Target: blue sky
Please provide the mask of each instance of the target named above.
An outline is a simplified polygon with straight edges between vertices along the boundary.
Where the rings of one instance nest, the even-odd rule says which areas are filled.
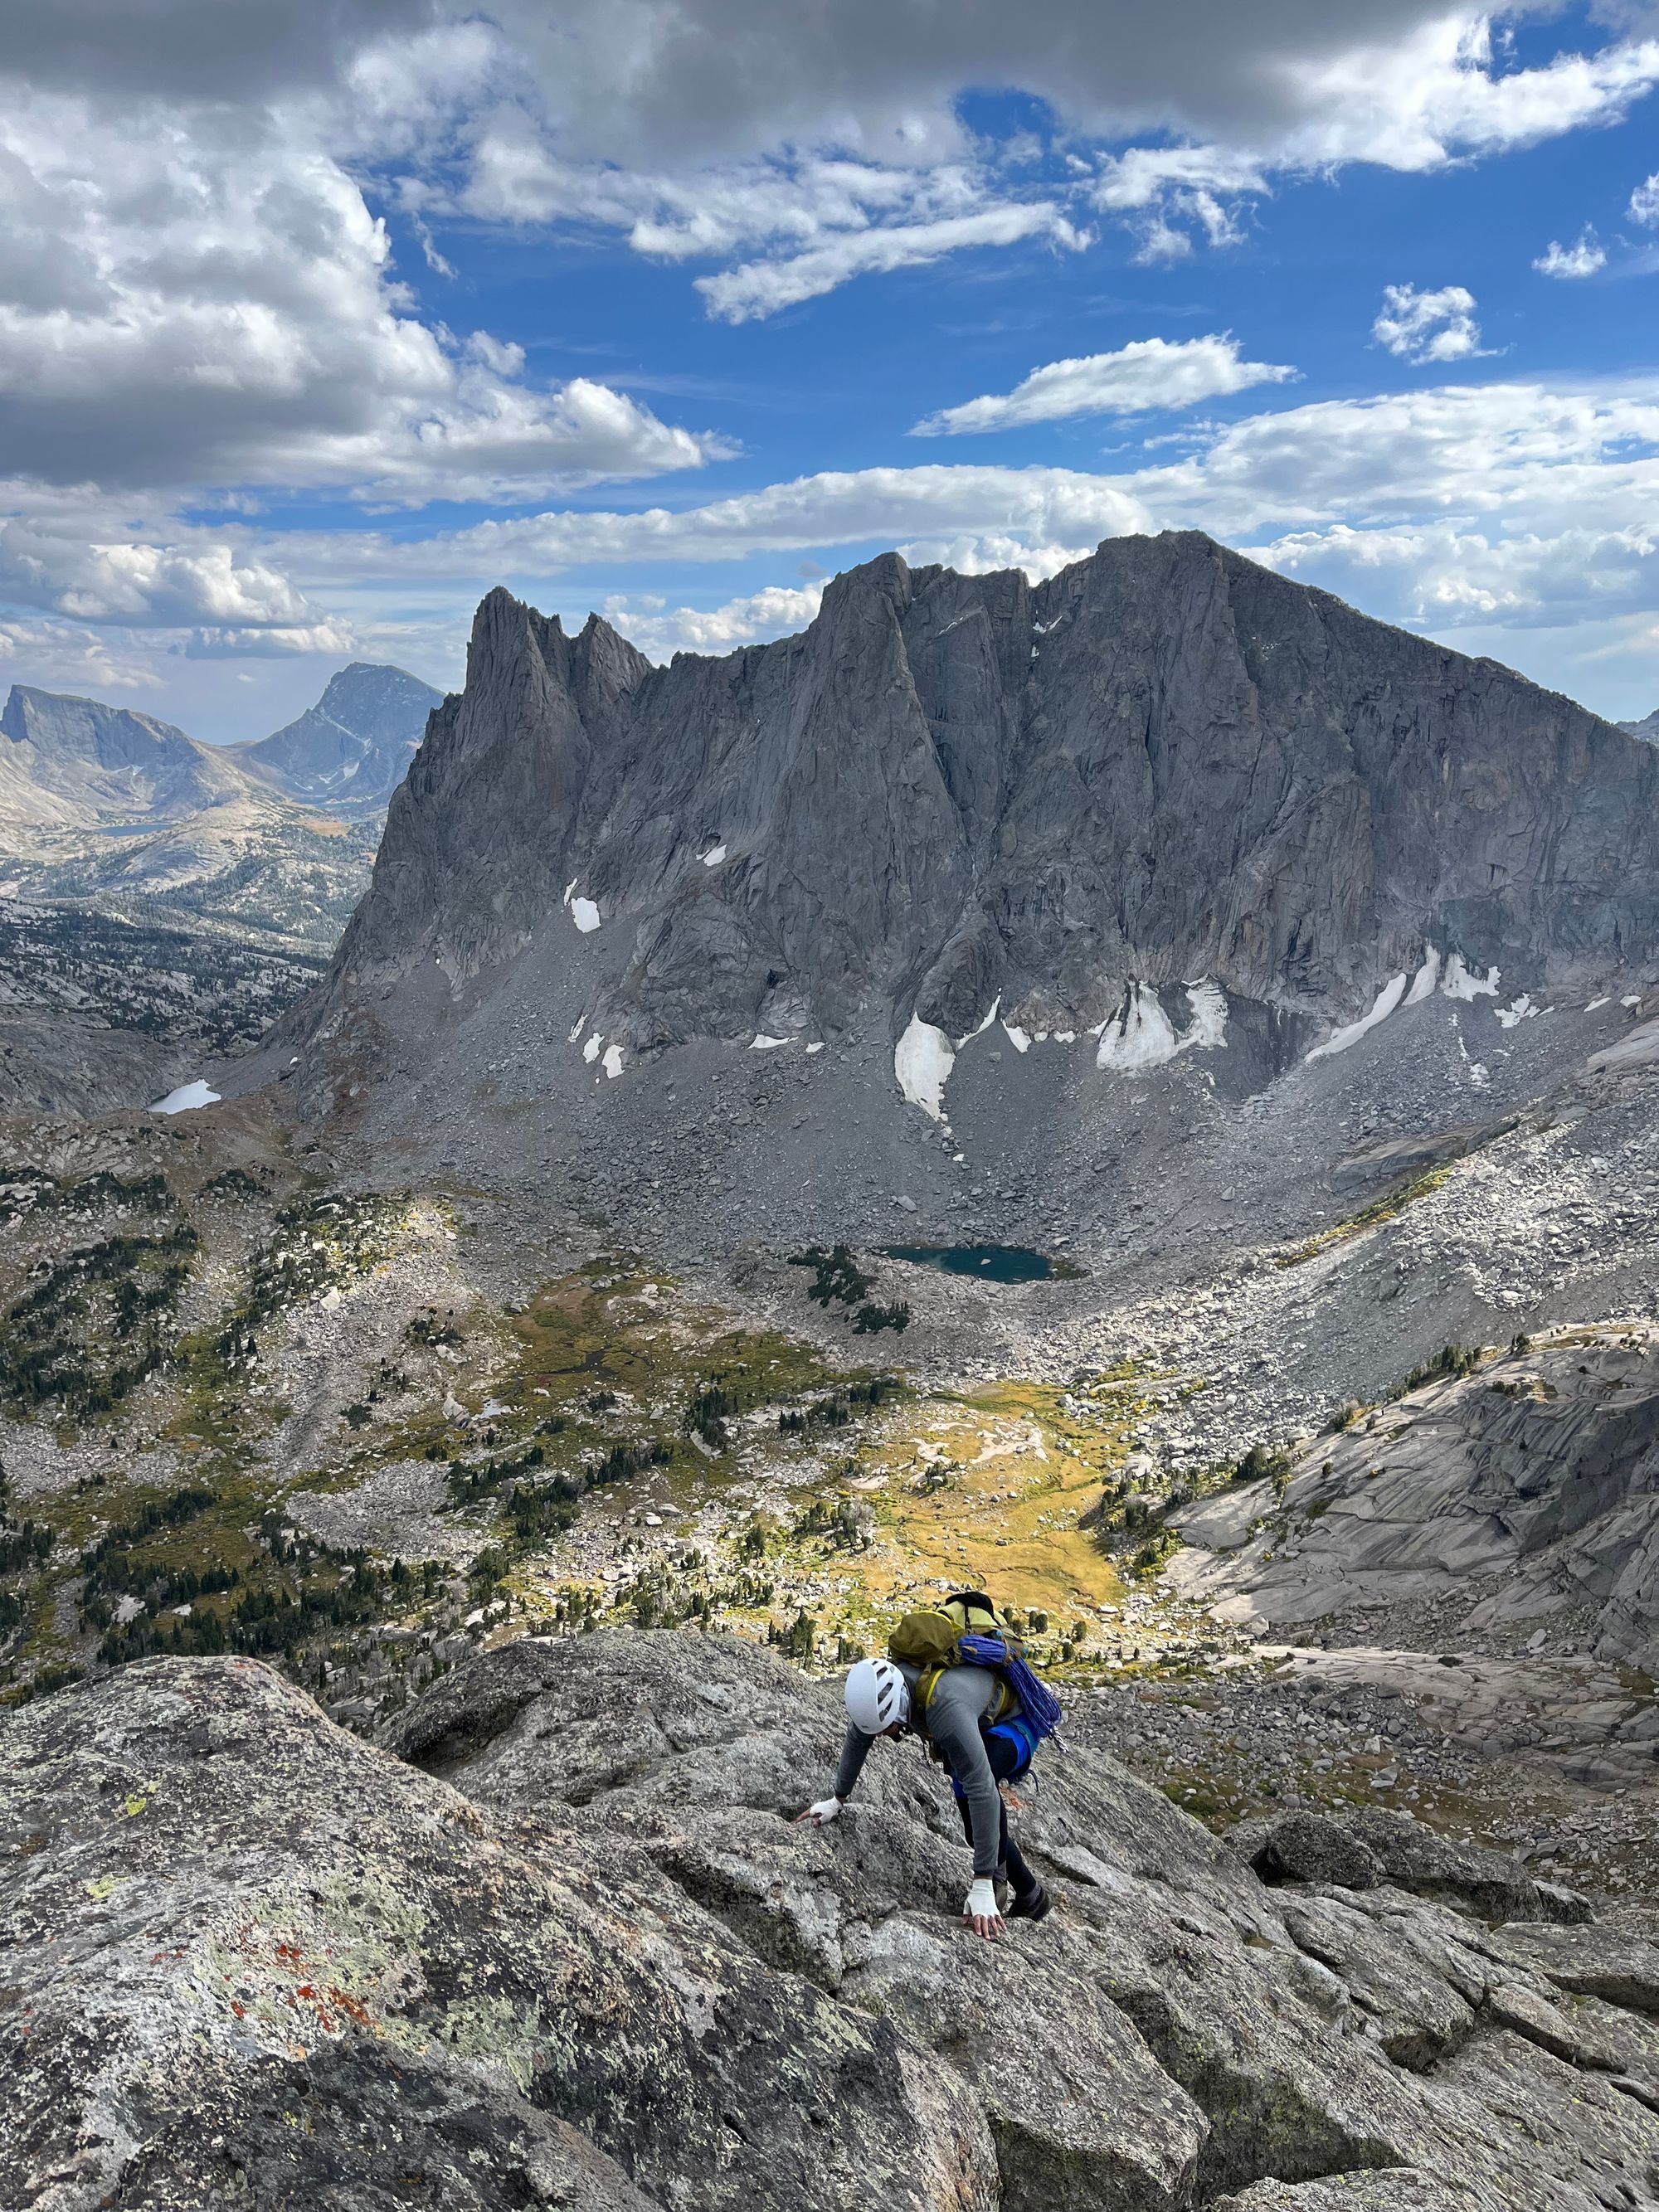
[[[1504,660],[1614,716],[1659,707],[1658,5],[1474,10],[1401,0],[1340,12],[1319,0],[1121,2],[825,0],[792,10],[727,0],[518,0],[479,9],[434,0],[159,0],[140,25],[120,0],[67,0],[9,42],[0,121],[0,678],[96,692],[221,738],[262,734],[309,701],[345,658],[388,658],[453,687],[475,600],[498,580],[574,623],[596,606],[652,653],[727,648],[803,625],[826,575],[876,550],[1045,574],[1122,529],[1199,526],[1375,614]]]

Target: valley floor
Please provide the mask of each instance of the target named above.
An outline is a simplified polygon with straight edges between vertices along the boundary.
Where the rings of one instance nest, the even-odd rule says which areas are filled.
[[[1197,1430],[1208,1381],[1146,1322],[1138,1338],[1091,1322],[1115,1356],[1060,1367],[1054,1347],[1019,1381],[960,1358],[977,1317],[1002,1298],[1006,1332],[1036,1342],[1044,1300],[1075,1297],[1073,1285],[967,1284],[863,1253],[753,1251],[677,1280],[591,1227],[511,1224],[489,1192],[354,1190],[320,1151],[297,1150],[258,1104],[176,1118],[11,1126],[6,1171],[0,1677],[14,1700],[153,1653],[268,1655],[358,1730],[374,1730],[480,1646],[594,1625],[732,1628],[818,1670],[876,1647],[895,1608],[947,1587],[985,1586],[1016,1614],[1088,1734],[1218,1827],[1267,1808],[1395,1805],[1603,1895],[1651,1889],[1659,1836],[1659,1713],[1648,1678],[1588,1649],[1601,1632],[1583,1611],[1471,1625],[1472,1603],[1396,1610],[1394,1647],[1376,1644],[1379,1615],[1298,1622],[1290,1640],[1193,1583],[1176,1525],[1198,1508],[1266,1527],[1295,1483],[1321,1481],[1328,1443],[1238,1429],[1236,1403]],[[1648,1332],[1632,1323],[1479,1358],[1462,1384],[1436,1370],[1410,1399],[1343,1412],[1361,1454],[1368,1421],[1395,1432],[1448,1389],[1490,1390],[1516,1368],[1600,1344],[1650,1392]],[[1418,1206],[1449,1203],[1443,1186],[1323,1247],[1352,1264]],[[1197,1331],[1231,1295],[1224,1283],[1182,1316]],[[1271,1261],[1240,1279],[1273,1288],[1301,1274]]]

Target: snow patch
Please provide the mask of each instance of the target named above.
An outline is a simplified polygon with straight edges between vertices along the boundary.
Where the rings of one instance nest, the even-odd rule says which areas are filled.
[[[568,1041],[574,1043],[579,1041],[586,1024],[587,1015],[584,1013],[568,1034]]]
[[[1501,1027],[1507,1030],[1516,1026],[1520,1021],[1537,1016],[1541,1010],[1532,1003],[1529,994],[1522,994],[1511,1006],[1497,1010],[1497,1018]]]
[[[1425,1002],[1434,994],[1438,979],[1441,957],[1437,949],[1430,948],[1423,963],[1413,979],[1404,1003],[1409,1006]]]
[[[574,878],[567,884],[563,896],[562,902],[566,908],[569,907],[578,878]]]
[[[1583,1011],[1587,1013],[1599,1010],[1611,1003],[1611,996],[1609,994],[1598,997],[1587,1004]]]
[[[1448,957],[1441,989],[1444,996],[1453,1000],[1471,1002],[1481,996],[1497,997],[1501,971],[1495,966],[1484,975],[1466,967],[1460,955],[1454,953]]]
[[[807,1043],[805,1049],[809,1055],[817,1054],[824,1048],[822,1040]]]
[[[957,1040],[957,1049],[961,1050],[966,1044],[988,1030],[997,1018],[1000,1005],[1000,991],[994,999],[988,1012],[975,1028]]]
[[[1154,989],[1132,982],[1123,1007],[1103,1026],[1096,1058],[1097,1068],[1133,1072],[1163,1064],[1174,1057],[1179,1048],[1176,1032]]]
[[[605,1075],[613,1079],[619,1077],[623,1072],[623,1048],[614,1043],[606,1048],[603,1059],[603,1065]]]
[[[205,1080],[199,1079],[172,1091],[149,1107],[150,1112],[168,1115],[200,1109],[220,1101],[221,1095],[210,1088]]]
[[[727,849],[724,842],[719,842],[702,856],[702,865],[708,868],[714,867],[725,860]]]
[[[788,1038],[774,1036],[764,1033],[757,1033],[751,1041],[750,1050],[768,1050],[783,1048],[793,1041]]]
[[[903,1097],[937,1121],[943,1120],[943,1093],[954,1062],[955,1050],[948,1036],[913,1012],[911,1020],[895,1048],[894,1073]]]
[[[597,904],[590,899],[583,896],[578,896],[569,901],[572,917],[579,932],[588,934],[600,927],[600,915]]]
[[[1306,1061],[1310,1062],[1343,1052],[1388,1018],[1400,1006],[1407,988],[1408,976],[1403,972],[1391,978],[1382,988],[1370,1012],[1357,1021],[1341,1028],[1305,1055]]]
[[[1006,1036],[1015,1050],[1022,1054],[1028,1051],[1031,1040],[1028,1033],[1004,1019],[1002,1025]]]
[[[1218,984],[1205,977],[1185,985],[1192,1016],[1192,1025],[1182,1041],[1182,1048],[1212,1049],[1224,1047],[1227,1009],[1224,992]]]
[[[1188,1049],[1214,1049],[1225,1045],[1226,1000],[1221,988],[1207,978],[1185,984],[1190,1014],[1188,1028],[1177,1033],[1154,988],[1132,981],[1124,1005],[1094,1032],[1100,1039],[1096,1057],[1096,1067],[1132,1073],[1164,1064]]]
[[[599,1034],[596,1033],[589,1036],[583,1049],[583,1058],[585,1062],[591,1065],[599,1056],[602,1048],[603,1039]]]

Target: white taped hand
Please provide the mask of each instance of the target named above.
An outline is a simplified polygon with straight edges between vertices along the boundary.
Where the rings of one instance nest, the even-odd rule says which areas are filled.
[[[842,1809],[842,1801],[838,1797],[831,1796],[811,1805],[803,1818],[817,1825],[826,1824],[838,1817]]]
[[[1003,1930],[1004,1922],[998,1910],[993,1881],[988,1878],[977,1878],[973,1881],[964,1903],[962,1917],[972,1925],[975,1934],[991,1937]]]

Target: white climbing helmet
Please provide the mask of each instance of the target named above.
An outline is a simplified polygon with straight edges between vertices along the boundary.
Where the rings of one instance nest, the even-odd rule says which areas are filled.
[[[907,1720],[910,1704],[908,1686],[899,1667],[889,1658],[860,1660],[850,1670],[845,1687],[846,1706],[854,1726],[864,1735],[874,1736]]]

